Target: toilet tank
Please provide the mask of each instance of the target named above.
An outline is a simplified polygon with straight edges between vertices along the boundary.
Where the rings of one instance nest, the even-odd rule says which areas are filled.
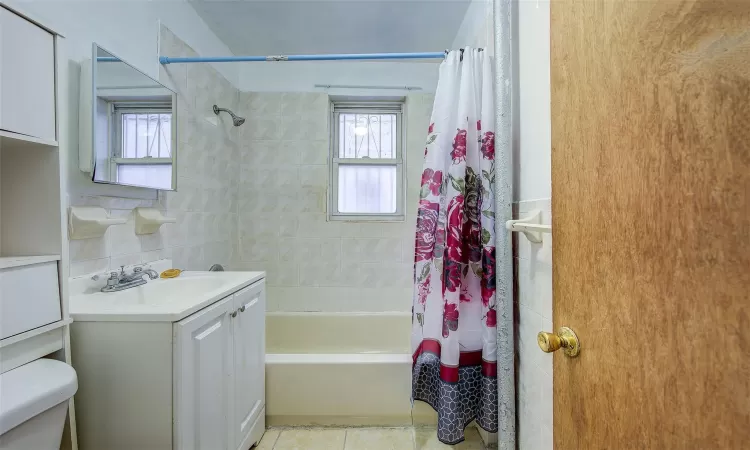
[[[67,410],[68,401],[77,391],[77,377],[75,371],[71,366],[56,360],[43,358],[8,371],[0,375],[0,444],[0,450],[58,450],[60,443]]]

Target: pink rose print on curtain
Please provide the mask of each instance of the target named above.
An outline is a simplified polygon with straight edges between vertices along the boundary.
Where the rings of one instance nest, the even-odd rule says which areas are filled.
[[[466,174],[465,179],[464,215],[465,221],[462,232],[464,239],[464,247],[461,254],[471,262],[479,262],[481,258],[481,212],[482,202],[481,179],[477,177],[474,171],[469,167]]]
[[[426,193],[424,188],[426,187],[432,195],[439,195],[442,182],[442,177],[443,173],[440,171],[433,171],[432,169],[426,168],[422,175],[421,187],[422,185],[423,197]]]
[[[432,259],[435,243],[435,231],[437,226],[439,205],[438,203],[432,203],[426,200],[421,200],[418,212],[416,229],[415,258],[415,262]]]
[[[497,321],[496,310],[492,308],[488,310],[486,317],[486,326],[489,327],[494,327],[497,325]]]
[[[446,302],[444,307],[442,335],[446,338],[448,337],[450,331],[456,331],[458,327],[459,313],[458,305],[454,304],[450,304]]]
[[[454,139],[453,148],[451,155],[453,160],[453,164],[457,164],[461,161],[466,161],[467,139],[467,131],[459,129]]]
[[[446,291],[455,292],[460,287],[462,271],[461,264],[455,261],[448,259],[444,260],[444,266],[443,275],[441,279],[443,288],[442,291],[444,297]]]
[[[492,71],[488,53],[469,48],[446,55],[447,70],[441,67],[439,84],[428,129],[416,220],[412,334],[412,399],[428,402],[439,413],[437,436],[442,443],[456,445],[464,439],[464,425],[474,421],[488,432],[498,432],[496,349],[497,328],[494,233],[495,226],[494,119],[494,97],[490,83],[483,79]],[[464,371],[470,365],[482,370]]]
[[[491,300],[494,298],[496,290],[495,259],[495,247],[488,247],[483,250],[482,259],[482,273],[481,288],[482,302],[485,307],[489,306]]]
[[[424,306],[426,302],[428,296],[431,292],[431,288],[430,284],[431,280],[431,274],[429,274],[422,282],[418,284],[418,295],[419,303]]]
[[[462,253],[462,235],[464,212],[464,198],[461,194],[452,199],[448,205],[447,214],[447,233],[446,242],[445,259],[457,262],[466,262]]]
[[[481,236],[481,225],[475,222],[467,221],[464,225],[463,229],[464,239],[464,245],[462,251],[462,255],[464,255],[468,262],[473,262],[475,263],[480,261],[482,255]]]
[[[495,150],[495,136],[493,132],[486,132],[481,142],[481,152],[484,158],[488,160],[494,160]]]
[[[428,129],[428,135],[431,135],[434,131],[434,123],[431,123]],[[425,159],[428,153],[428,149],[429,148],[425,147],[424,153]],[[435,138],[428,138],[428,144],[435,140],[433,139]]]

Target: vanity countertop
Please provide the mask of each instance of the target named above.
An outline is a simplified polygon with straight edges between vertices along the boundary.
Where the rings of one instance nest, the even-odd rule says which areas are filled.
[[[112,293],[103,293],[94,287],[80,293],[70,293],[70,315],[74,321],[100,322],[104,321],[161,322],[177,322],[194,313],[245,287],[264,279],[266,272],[198,272],[188,271],[175,278],[150,280],[144,285]]]

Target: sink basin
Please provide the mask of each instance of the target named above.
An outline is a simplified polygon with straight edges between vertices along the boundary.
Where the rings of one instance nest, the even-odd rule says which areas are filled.
[[[149,281],[147,284],[115,293],[113,294],[125,294],[132,293],[141,297],[145,300],[157,302],[170,302],[186,296],[200,296],[205,295],[225,285],[226,281],[216,277],[206,276],[186,276],[170,279],[160,279]]]
[[[149,280],[146,284],[120,291],[103,293],[93,288],[81,293],[70,295],[70,314],[75,321],[178,321],[230,294],[238,289],[262,280],[265,276],[265,272],[185,272],[176,278]]]

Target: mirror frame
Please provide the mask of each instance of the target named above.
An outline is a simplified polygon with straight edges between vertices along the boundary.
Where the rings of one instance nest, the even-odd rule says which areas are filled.
[[[90,149],[89,157],[91,162],[91,179],[93,183],[100,184],[105,184],[166,191],[177,191],[177,161],[179,150],[179,145],[177,131],[178,120],[177,107],[178,95],[174,90],[155,79],[100,45],[93,41],[92,46],[90,97],[90,104],[88,105],[90,112],[88,119],[91,132],[89,136],[81,136],[89,139]],[[98,73],[97,69],[98,57],[98,50],[102,50],[142,75],[158,84],[171,93],[172,103],[171,137],[172,143],[172,180],[170,189],[129,184],[106,181],[96,180],[96,135],[97,99],[97,83]],[[111,142],[113,138],[109,132],[106,141]],[[87,105],[79,105],[79,108],[83,108]]]

